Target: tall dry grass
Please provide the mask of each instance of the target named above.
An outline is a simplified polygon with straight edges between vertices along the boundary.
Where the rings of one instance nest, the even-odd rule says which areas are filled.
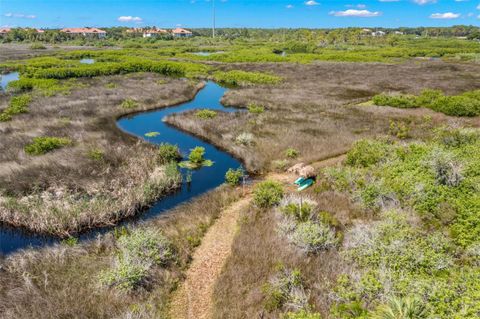
[[[117,253],[117,240],[112,232],[102,236],[91,242],[82,243],[72,247],[64,244],[59,244],[54,247],[37,250],[30,249],[20,252],[0,261],[0,315],[1,319],[33,318],[164,318],[171,293],[181,282],[194,250],[209,227],[215,220],[221,211],[240,196],[240,192],[227,187],[221,187],[191,202],[178,207],[167,214],[133,228],[144,227],[160,230],[174,245],[176,261],[165,267],[155,267],[150,274],[149,286],[129,293],[114,289],[110,289],[100,285],[99,276],[101,272],[111,267]]]

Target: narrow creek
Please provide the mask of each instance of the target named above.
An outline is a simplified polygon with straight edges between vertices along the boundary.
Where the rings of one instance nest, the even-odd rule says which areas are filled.
[[[187,156],[190,150],[198,145],[206,149],[205,158],[214,161],[214,166],[206,167],[191,171],[191,183],[184,182],[182,186],[178,191],[160,199],[147,210],[134,219],[120,224],[121,225],[129,224],[150,219],[180,204],[188,201],[224,183],[225,172],[230,168],[237,168],[243,164],[229,154],[202,140],[190,134],[181,131],[163,122],[163,118],[174,113],[179,113],[194,109],[205,108],[227,112],[239,111],[237,109],[225,107],[219,101],[227,90],[214,82],[208,82],[204,88],[198,92],[193,100],[179,105],[152,111],[148,111],[124,117],[118,120],[117,125],[123,131],[154,144],[168,143],[178,145],[183,156]],[[59,238],[31,233],[24,230],[3,225],[0,229],[0,254],[6,255],[24,248],[45,246],[58,242]],[[111,228],[100,228],[92,230],[80,235],[81,240],[91,239],[102,233],[113,229]],[[160,133],[154,137],[146,137],[146,133],[155,132]],[[186,169],[181,169],[183,175],[187,174]]]

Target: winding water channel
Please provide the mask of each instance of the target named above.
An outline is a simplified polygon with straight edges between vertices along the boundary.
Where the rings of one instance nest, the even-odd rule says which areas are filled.
[[[191,184],[184,183],[178,191],[162,198],[147,210],[138,216],[135,220],[122,223],[134,223],[152,218],[180,204],[188,201],[224,183],[225,172],[230,168],[237,168],[242,164],[231,155],[194,136],[179,130],[163,122],[164,117],[174,113],[184,112],[192,109],[205,108],[227,112],[239,111],[237,109],[224,107],[219,101],[227,90],[213,82],[208,82],[204,88],[199,92],[193,100],[176,106],[136,114],[119,119],[117,124],[120,129],[154,144],[169,143],[177,145],[185,157],[193,147],[200,146],[204,147],[206,151],[205,157],[215,162],[212,167],[204,167],[198,170],[191,171]],[[58,238],[30,233],[21,229],[4,226],[0,226],[0,254],[6,255],[24,248],[33,247],[40,247],[58,242]],[[81,240],[90,239],[111,229],[102,228],[89,231],[79,236]],[[146,137],[145,133],[158,132],[156,137]],[[183,174],[186,175],[186,169],[181,169]]]

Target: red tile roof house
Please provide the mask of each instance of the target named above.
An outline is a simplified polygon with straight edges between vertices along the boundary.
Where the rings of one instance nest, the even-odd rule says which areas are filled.
[[[107,35],[106,31],[96,28],[66,28],[61,30],[61,32],[62,32],[73,35],[79,35],[87,37],[87,36],[94,37],[103,38]]]
[[[182,28],[176,28],[171,31],[173,36],[176,37],[192,37],[193,35],[193,33],[192,32]]]
[[[143,36],[145,38],[155,37],[158,36],[168,34],[167,30],[160,29],[154,28],[153,29],[145,30],[144,29]]]
[[[11,30],[11,28],[0,28],[0,37],[6,36]]]

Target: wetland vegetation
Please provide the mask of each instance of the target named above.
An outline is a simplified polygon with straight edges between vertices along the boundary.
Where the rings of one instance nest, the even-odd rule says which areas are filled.
[[[10,43],[19,39],[2,38],[0,68],[3,73],[19,72],[0,95],[0,222],[4,224],[65,239],[44,247],[23,249],[0,257],[0,318],[144,318],[169,317],[176,291],[182,286],[195,253],[209,229],[230,205],[243,198],[251,203],[240,211],[232,246],[212,292],[212,318],[388,318],[388,314],[409,311],[417,318],[475,318],[479,315],[480,157],[480,94],[479,44],[467,29],[469,39],[411,35],[376,37],[363,36],[359,29],[330,30],[250,31],[251,35],[228,36],[236,33],[226,28],[216,40],[200,36],[183,40],[130,38],[119,30],[117,36],[103,40],[60,39],[49,33],[29,44]],[[312,164],[316,178],[315,185],[300,195],[291,184],[297,177],[286,170],[297,163]],[[177,196],[184,202],[141,222],[120,223]],[[118,226],[85,238],[80,234],[104,226]]]

